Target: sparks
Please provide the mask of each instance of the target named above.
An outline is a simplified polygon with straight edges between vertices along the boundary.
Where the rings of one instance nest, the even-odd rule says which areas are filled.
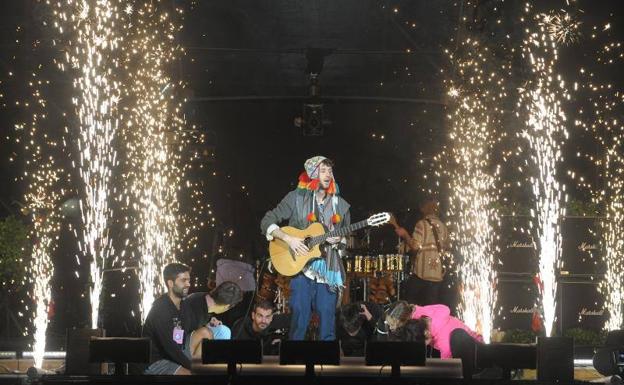
[[[458,313],[467,325],[480,333],[486,342],[490,341],[495,311],[497,274],[494,268],[494,260],[497,253],[497,231],[500,225],[499,216],[494,204],[500,198],[498,167],[492,164],[490,156],[497,141],[501,114],[499,96],[505,93],[501,80],[494,71],[489,71],[488,50],[473,39],[461,43],[461,49],[465,53],[458,58],[451,57],[458,77],[449,84],[448,95],[453,97],[450,132],[451,146],[450,153],[451,165],[448,169],[450,196],[450,213],[455,229],[455,239],[461,259],[457,270],[461,281],[461,301]]]
[[[32,246],[31,256],[32,262],[27,269],[32,285],[32,298],[34,302],[33,317],[33,357],[35,367],[42,368],[46,342],[46,333],[49,321],[48,311],[52,298],[51,286],[50,284],[53,273],[52,254],[57,247],[60,230],[60,203],[63,193],[60,183],[63,170],[56,162],[55,151],[59,146],[55,139],[56,135],[44,125],[48,117],[47,102],[42,88],[49,83],[39,80],[39,70],[32,72],[32,81],[28,82],[33,102],[28,104],[28,111],[32,113],[29,124],[17,125],[24,140],[18,142],[23,143],[26,160],[23,180],[28,184],[24,198],[26,211],[32,224],[28,237]]]
[[[178,197],[182,183],[181,150],[184,144],[182,137],[183,122],[180,117],[181,107],[176,100],[178,88],[167,74],[168,67],[175,61],[181,50],[174,45],[173,37],[180,27],[161,9],[163,3],[157,1],[143,4],[135,13],[132,27],[128,28],[126,42],[130,48],[123,51],[128,80],[123,91],[133,102],[124,124],[124,135],[128,168],[124,178],[127,187],[123,193],[122,201],[132,202],[132,212],[136,213],[132,226],[134,230],[134,240],[139,256],[140,309],[142,320],[146,317],[157,295],[163,292],[167,286],[162,277],[162,268],[168,263],[176,260],[179,240],[179,208]]]
[[[581,22],[577,21],[568,13],[562,10],[560,13],[554,13],[543,15],[542,19],[540,23],[547,31],[557,44],[562,45],[569,45],[578,41],[580,37],[580,30]]]
[[[596,38],[607,40],[595,52],[593,65],[579,72],[582,76],[578,92],[586,99],[591,109],[579,118],[576,123],[587,131],[596,141],[598,154],[582,154],[599,174],[598,185],[583,186],[591,188],[594,204],[603,208],[604,218],[599,225],[606,274],[598,287],[605,299],[605,306],[608,311],[608,317],[603,328],[607,330],[616,330],[621,328],[624,323],[624,265],[621,258],[624,253],[624,153],[621,146],[624,141],[624,125],[620,118],[624,110],[624,94],[621,89],[600,81],[603,77],[609,77],[611,73],[622,65],[623,52],[621,42],[610,41],[609,28],[605,28]]]
[[[561,266],[561,238],[560,219],[564,213],[562,206],[564,198],[564,189],[557,177],[557,169],[562,161],[561,148],[568,134],[564,126],[566,118],[560,103],[568,95],[563,81],[555,72],[555,65],[557,61],[557,38],[549,33],[547,24],[542,21],[550,19],[547,15],[539,14],[534,17],[539,27],[536,32],[527,31],[522,50],[523,57],[527,60],[531,70],[531,78],[521,91],[519,103],[520,114],[525,120],[526,126],[521,135],[529,144],[529,155],[537,175],[530,177],[535,203],[535,210],[531,210],[537,234],[537,248],[539,252],[539,298],[543,315],[545,331],[547,336],[551,335],[555,319],[557,283],[556,272]]]
[[[104,270],[113,251],[108,232],[111,215],[109,200],[111,196],[111,174],[116,162],[116,152],[113,145],[118,126],[117,105],[120,97],[119,84],[114,80],[113,70],[118,68],[117,58],[118,46],[120,42],[116,29],[116,22],[119,14],[115,0],[101,0],[93,2],[66,0],[57,2],[57,8],[54,13],[56,24],[70,46],[65,55],[66,62],[75,70],[74,87],[76,94],[73,100],[79,123],[77,130],[77,167],[83,183],[83,197],[80,202],[83,226],[80,236],[79,245],[80,252],[86,256],[90,262],[91,285],[89,294],[91,303],[91,324],[94,329],[98,327],[99,312]]]

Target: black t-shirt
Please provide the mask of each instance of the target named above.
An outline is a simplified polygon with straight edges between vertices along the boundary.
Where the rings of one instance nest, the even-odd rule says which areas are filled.
[[[342,350],[345,356],[365,356],[365,346],[366,342],[377,338],[376,330],[378,322],[383,322],[383,312],[378,304],[371,302],[363,302],[373,317],[370,321],[364,321],[361,328],[355,336],[349,335],[340,322],[339,316],[337,319],[337,336],[340,341]]]
[[[179,344],[174,341],[173,336],[176,325],[182,327],[182,320],[180,312],[176,307],[167,294],[165,294],[155,300],[146,319],[143,327],[142,336],[150,338],[152,346],[150,364],[161,359],[166,359],[177,363],[188,369],[191,369],[191,361],[183,352],[184,344]]]
[[[234,323],[232,331],[232,338],[239,340],[262,340],[263,354],[266,355],[279,355],[279,343],[272,343],[276,340],[282,340],[286,335],[286,331],[288,327],[289,320],[289,316],[285,314],[275,314],[271,323],[266,329],[260,332],[254,331],[251,318],[249,316],[241,318]]]
[[[186,333],[191,333],[199,328],[207,325],[210,320],[215,314],[208,312],[208,306],[206,300],[206,295],[209,293],[203,292],[198,292],[189,295],[182,301],[181,308],[182,321],[183,327]]]

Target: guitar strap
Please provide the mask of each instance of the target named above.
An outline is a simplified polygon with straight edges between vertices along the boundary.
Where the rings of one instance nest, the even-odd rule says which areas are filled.
[[[437,229],[437,228],[429,218],[426,218],[424,219],[428,222],[432,229],[436,245],[437,250],[441,257],[442,253],[443,249],[442,250],[441,244],[439,239],[439,235]]]

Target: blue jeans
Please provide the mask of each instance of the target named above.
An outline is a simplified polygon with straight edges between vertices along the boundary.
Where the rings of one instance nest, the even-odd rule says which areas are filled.
[[[323,341],[335,340],[335,314],[337,297],[337,293],[330,291],[328,284],[317,283],[301,273],[289,281],[291,290],[289,304],[292,314],[290,329],[290,340],[303,340],[305,336],[311,316],[313,310],[319,314],[320,321],[319,330],[319,339]]]

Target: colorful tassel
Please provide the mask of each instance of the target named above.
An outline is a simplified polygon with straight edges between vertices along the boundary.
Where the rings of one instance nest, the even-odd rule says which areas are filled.
[[[309,184],[308,182],[307,189],[313,191],[314,191],[318,190],[320,183],[319,179],[312,179]]]
[[[328,194],[333,195],[337,193],[336,185],[333,179],[332,179],[328,188],[327,191]]]
[[[308,222],[313,223],[311,222],[316,222],[317,220],[316,216],[314,212],[310,212],[307,216],[307,218]]]
[[[299,180],[298,184],[298,188],[301,189],[307,189],[307,187],[310,181],[310,179],[305,171],[301,173],[298,179]]]
[[[342,219],[342,217],[338,214],[334,214],[331,218],[332,223],[335,224],[339,223]]]

